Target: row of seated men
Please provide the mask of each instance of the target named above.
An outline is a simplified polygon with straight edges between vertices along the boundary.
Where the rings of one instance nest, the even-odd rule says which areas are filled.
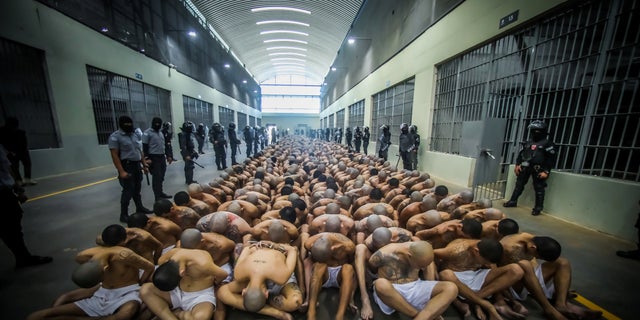
[[[71,279],[82,288],[62,295],[52,307],[32,313],[28,319],[81,316],[127,319],[225,319],[231,308],[282,319],[292,319],[297,312],[305,312],[308,320],[317,319],[319,292],[325,288],[336,287],[339,293],[337,311],[331,317],[339,320],[357,312],[361,319],[374,319],[374,304],[385,314],[400,313],[414,319],[438,319],[451,304],[466,318],[475,316],[480,319],[525,318],[529,312],[521,303],[529,293],[541,307],[546,317],[553,319],[598,319],[602,314],[570,303],[571,265],[561,254],[561,245],[552,238],[520,231],[517,222],[506,217],[486,200],[476,200],[469,190],[451,194],[445,185],[436,185],[429,175],[415,171],[398,171],[382,160],[352,152],[337,144],[290,136],[267,148],[261,153],[227,170],[208,184],[193,184],[174,196],[173,202],[163,198],[154,204],[154,215],[133,214],[126,227],[111,224],[96,238],[96,245],[79,253],[75,259],[79,264]]]

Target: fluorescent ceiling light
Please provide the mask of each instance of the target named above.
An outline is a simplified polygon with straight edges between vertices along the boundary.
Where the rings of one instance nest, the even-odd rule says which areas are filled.
[[[351,44],[355,43],[355,39],[351,38],[349,38],[348,41],[349,44]]]
[[[335,71],[338,69],[335,67],[331,67],[331,71]]]
[[[288,46],[279,46],[275,47],[269,47],[265,49],[268,50],[292,50],[307,51],[307,49],[305,48],[296,47]]]
[[[302,67],[306,66],[305,64],[292,62],[274,62],[276,63],[271,63],[275,66],[302,66]]]
[[[292,52],[273,52],[275,53],[271,53],[267,54],[270,56],[283,55],[291,55],[305,57],[307,56],[304,54]]]
[[[230,68],[230,64],[226,63],[228,64],[224,64],[225,69],[226,68]]]
[[[273,61],[294,61],[301,62],[305,62],[307,61],[303,59],[293,58],[274,58],[270,60]]]
[[[242,80],[242,83],[246,84],[247,82],[247,80]]]
[[[284,33],[289,34],[294,34],[299,35],[306,36],[310,35],[308,33],[290,30],[267,30],[269,31],[264,31],[260,32],[261,35],[274,34]]]
[[[198,34],[194,31],[189,31],[187,34],[192,37],[196,37],[197,35]]]
[[[275,24],[291,24],[298,25],[302,26],[309,27],[309,25],[310,24],[301,22],[289,20],[264,20],[266,21],[262,21],[256,22],[256,25]]]
[[[255,8],[250,10],[253,12],[276,11],[290,11],[308,14],[311,14],[311,12],[307,10],[289,7],[259,7],[261,8]]]
[[[284,38],[279,38],[281,39],[274,39],[264,40],[263,43],[283,42],[291,42],[304,44],[308,44],[308,42],[306,41],[301,40]]]

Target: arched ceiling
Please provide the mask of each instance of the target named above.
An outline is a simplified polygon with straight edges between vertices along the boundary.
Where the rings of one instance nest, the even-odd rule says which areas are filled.
[[[310,79],[313,84],[321,85],[364,0],[293,0],[191,0],[232,51],[253,75],[258,83],[283,75],[304,75]]]

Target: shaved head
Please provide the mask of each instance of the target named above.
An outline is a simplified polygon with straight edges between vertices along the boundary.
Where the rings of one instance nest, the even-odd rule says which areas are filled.
[[[325,231],[328,232],[334,232],[339,233],[341,228],[341,223],[342,223],[338,215],[332,215],[328,216],[326,221],[325,224]]]
[[[465,190],[459,193],[462,200],[465,204],[471,203],[473,200],[474,196],[472,191],[470,190]]]
[[[100,283],[103,279],[103,275],[104,269],[101,263],[97,260],[90,260],[80,265],[73,271],[72,276],[72,281],[80,287],[83,288],[90,288]]]
[[[372,236],[372,243],[374,247],[379,249],[380,248],[390,243],[391,241],[392,234],[390,230],[388,228],[384,227],[378,227],[373,231]]]
[[[273,221],[269,224],[268,231],[271,241],[279,243],[286,243],[288,239],[286,231],[282,223],[278,220],[271,220]]]
[[[340,206],[336,203],[330,203],[326,205],[325,214],[340,214]]]
[[[210,227],[211,231],[220,234],[224,234],[229,224],[228,218],[226,214],[226,213],[221,212],[221,213],[214,214],[214,215],[211,219],[211,223]]]
[[[426,262],[425,265],[431,263],[434,258],[433,249],[430,243],[426,241],[417,241],[410,244],[409,251],[412,256],[416,258],[423,263]]]
[[[424,213],[426,225],[427,228],[432,228],[442,223],[442,219],[440,214],[438,211],[434,210],[428,210],[428,211]]]
[[[235,200],[231,202],[227,208],[227,211],[231,212],[238,215],[242,213],[242,208],[241,204],[237,201]]]
[[[380,227],[383,227],[383,222],[379,215],[375,214],[371,214],[373,215],[368,216],[366,220],[366,225],[368,230],[375,230]]]
[[[193,183],[189,185],[187,191],[190,196],[196,195],[202,193],[203,191],[202,187],[199,185],[201,184]]]
[[[503,218],[503,214],[499,209],[493,208],[489,208],[485,210],[485,220],[500,220]]]
[[[331,256],[331,243],[325,238],[321,237],[316,240],[313,244],[311,248],[311,255],[314,260],[318,262],[324,263],[324,262],[328,261]]]
[[[377,215],[386,215],[387,213],[386,207],[385,206],[381,204],[378,204],[373,207],[373,213]]]
[[[431,210],[436,208],[437,206],[437,202],[436,198],[432,195],[428,195],[422,198],[421,209],[424,210]]]
[[[412,202],[418,202],[423,200],[423,194],[421,192],[417,191],[413,191],[410,196]]]
[[[190,249],[194,249],[198,248],[200,243],[202,239],[202,235],[200,231],[196,229],[192,228],[188,228],[183,231],[180,237],[180,244],[182,248]]]
[[[247,196],[246,201],[247,201],[255,205],[257,205],[259,201],[259,198],[257,194],[253,193],[248,193]]]

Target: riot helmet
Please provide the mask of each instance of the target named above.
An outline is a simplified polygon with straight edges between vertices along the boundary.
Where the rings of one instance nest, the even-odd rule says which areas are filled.
[[[410,126],[409,127],[409,132],[412,134],[416,134],[418,129],[416,125],[412,125]]]
[[[379,128],[385,132],[388,132],[389,131],[389,127],[385,124],[384,124]]]
[[[192,133],[194,131],[194,127],[195,127],[194,123],[190,121],[188,121],[182,124],[181,130],[188,133]]]
[[[356,126],[354,130],[356,132],[360,132],[360,127],[358,126]]]
[[[212,126],[213,131],[217,133],[222,132],[223,129],[221,125],[219,124],[221,123],[214,123]]]
[[[408,133],[408,125],[407,123],[403,123],[400,125],[400,129],[401,133]]]
[[[229,128],[230,129],[235,130],[236,128],[236,124],[232,122],[228,124]]]
[[[534,120],[528,127],[528,128],[530,132],[531,139],[534,141],[538,141],[542,140],[546,137],[547,133],[547,125],[544,121],[540,120]]]
[[[364,132],[369,132],[369,127],[368,126],[364,126],[363,128]]]

